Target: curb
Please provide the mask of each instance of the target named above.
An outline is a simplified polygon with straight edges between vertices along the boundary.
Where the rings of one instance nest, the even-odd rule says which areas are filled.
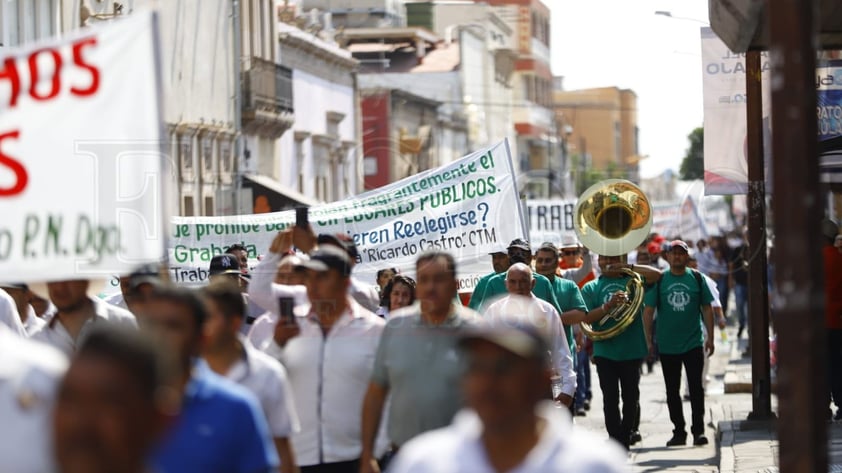
[[[754,471],[777,472],[776,458],[770,452],[759,452],[755,450],[746,450],[746,438],[738,442],[741,432],[753,432],[742,437],[753,437],[753,441],[761,440],[770,444],[776,443],[776,433],[777,424],[775,420],[763,421],[731,420],[729,421],[720,421],[717,426],[716,434],[720,473],[732,473]],[[745,451],[739,452],[740,448]]]

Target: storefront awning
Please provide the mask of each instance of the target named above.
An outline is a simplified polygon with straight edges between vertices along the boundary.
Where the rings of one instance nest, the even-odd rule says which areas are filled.
[[[709,0],[709,16],[711,27],[720,39],[734,52],[741,53],[750,50],[769,50],[769,26],[766,20],[767,14],[766,0]],[[838,0],[820,0],[820,9],[817,17],[820,23],[820,30],[818,45],[818,49],[842,49],[842,3]]]
[[[273,212],[290,209],[300,206],[312,206],[319,205],[321,202],[307,196],[287,187],[267,176],[255,174],[245,174],[244,179],[243,186],[252,190],[252,203],[253,213],[262,213]]]

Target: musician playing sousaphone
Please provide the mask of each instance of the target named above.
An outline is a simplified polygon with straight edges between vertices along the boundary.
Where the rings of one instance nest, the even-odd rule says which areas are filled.
[[[652,219],[647,200],[641,190],[628,181],[608,180],[597,184],[583,194],[577,204],[575,229],[582,243],[592,251],[597,253],[601,276],[585,285],[581,292],[589,311],[586,315],[562,317],[566,324],[580,323],[582,329],[593,341],[594,359],[603,396],[605,425],[609,435],[627,449],[641,439],[638,428],[640,420],[639,391],[640,367],[648,352],[643,323],[642,310],[644,290],[659,281],[660,273],[655,267],[627,263],[626,253],[640,244],[648,233]],[[622,397],[622,416],[619,404]]]

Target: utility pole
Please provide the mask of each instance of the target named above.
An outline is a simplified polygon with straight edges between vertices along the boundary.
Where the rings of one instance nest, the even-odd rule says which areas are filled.
[[[765,180],[763,136],[761,58],[759,51],[749,51],[746,55],[746,86],[748,169],[748,218],[747,225],[748,229],[749,265],[744,269],[748,272],[749,290],[748,306],[749,312],[749,338],[752,360],[752,410],[747,419],[760,421],[774,418],[771,408],[770,358],[768,337],[769,317],[769,306],[767,294],[768,283],[767,276]]]
[[[775,0],[767,3],[770,28],[770,47],[772,63],[773,173],[774,195],[773,202],[775,234],[778,243],[774,259],[777,287],[775,314],[778,337],[778,373],[780,470],[789,473],[826,473],[828,465],[827,439],[828,393],[826,363],[826,340],[823,324],[824,305],[821,220],[824,201],[819,192],[815,76],[818,1],[812,0]]]

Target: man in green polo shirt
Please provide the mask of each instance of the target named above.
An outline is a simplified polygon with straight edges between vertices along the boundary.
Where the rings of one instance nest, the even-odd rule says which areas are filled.
[[[480,297],[478,296],[484,293],[489,280],[498,274],[505,273],[510,266],[508,254],[505,248],[502,248],[502,243],[499,248],[488,254],[492,257],[492,262],[493,272],[485,275],[480,278],[475,285],[469,302],[468,307],[477,311]]]
[[[667,442],[667,446],[685,445],[687,436],[680,390],[682,364],[686,370],[691,400],[692,422],[691,429],[694,439],[694,445],[705,445],[709,442],[704,433],[704,395],[702,380],[704,357],[713,355],[713,315],[711,307],[713,296],[699,274],[687,267],[689,256],[689,246],[681,240],[671,242],[666,256],[671,268],[664,272],[655,289],[646,294],[644,320],[647,345],[651,346],[654,314],[657,307],[657,342],[663,371],[667,402],[671,420],[674,426],[673,437]],[[707,337],[702,333],[702,321],[707,329]]]
[[[635,441],[639,440],[638,426],[639,422],[639,397],[640,365],[648,352],[641,313],[638,313],[629,327],[618,335],[604,340],[594,340],[594,359],[603,396],[603,406],[605,423],[609,436],[627,448]],[[600,322],[611,310],[629,300],[626,286],[631,277],[620,270],[625,267],[641,275],[648,287],[658,281],[661,275],[657,269],[647,266],[626,264],[626,255],[616,256],[599,255],[598,262],[602,274],[598,279],[588,282],[582,289],[582,294],[589,311],[581,320],[569,319],[570,323],[583,321],[589,323],[595,331],[602,332],[615,326],[617,321],[609,317],[604,324]],[[619,408],[622,395],[622,416]]]
[[[503,272],[490,277],[485,287],[481,292],[475,291],[471,299],[469,307],[481,313],[494,302],[508,293],[505,283],[506,274]],[[507,249],[510,266],[516,263],[523,263],[531,267],[532,259],[531,247],[528,242],[519,238],[512,241]],[[535,282],[532,292],[535,296],[550,303],[561,313],[563,312],[548,279],[538,274],[534,274]],[[584,311],[584,302],[577,308]]]
[[[573,329],[574,323],[565,322],[565,311],[574,311],[567,315],[567,319],[582,317],[587,311],[578,285],[574,280],[563,277],[557,275],[559,253],[557,248],[552,243],[546,242],[541,245],[536,253],[536,273],[546,278],[558,303],[557,309],[562,316],[565,332],[575,364],[578,368],[579,361],[576,356],[576,344]]]

